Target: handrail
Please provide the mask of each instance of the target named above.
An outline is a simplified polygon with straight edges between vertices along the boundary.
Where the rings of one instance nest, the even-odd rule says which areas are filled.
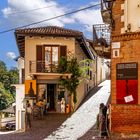
[[[107,45],[109,46],[110,44],[110,34],[111,30],[109,24],[97,24],[93,25],[93,39],[94,43],[100,43],[100,39],[102,38],[105,39]]]
[[[58,73],[58,65],[56,62],[56,65],[54,61],[52,64],[46,64],[45,61],[29,61],[29,69],[30,73]]]

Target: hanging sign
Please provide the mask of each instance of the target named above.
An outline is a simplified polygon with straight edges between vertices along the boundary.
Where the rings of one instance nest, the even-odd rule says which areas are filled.
[[[36,80],[25,80],[25,95],[34,96],[36,95]]]

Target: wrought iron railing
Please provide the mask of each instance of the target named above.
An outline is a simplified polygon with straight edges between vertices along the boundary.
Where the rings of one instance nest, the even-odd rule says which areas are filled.
[[[95,24],[97,25],[93,25],[93,43],[95,44],[99,43],[104,42],[104,45],[106,43],[109,47],[110,45],[110,36],[111,32],[110,25],[108,24]]]
[[[52,63],[54,64],[46,64],[45,61],[29,61],[29,69],[30,73],[59,73],[58,64]]]

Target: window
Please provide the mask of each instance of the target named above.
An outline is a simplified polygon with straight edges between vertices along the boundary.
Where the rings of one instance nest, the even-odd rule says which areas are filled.
[[[119,49],[114,49],[113,52],[113,58],[119,57]]]
[[[45,47],[45,65],[47,65],[51,64],[51,47]]]
[[[50,45],[38,45],[37,48],[37,72],[56,72],[56,70],[57,70],[55,66],[59,65],[58,64],[59,58],[62,56],[66,56],[66,48],[68,47],[64,46]]]
[[[47,65],[54,64],[54,65],[58,64],[58,47],[52,47],[46,46],[45,49],[45,65]]]

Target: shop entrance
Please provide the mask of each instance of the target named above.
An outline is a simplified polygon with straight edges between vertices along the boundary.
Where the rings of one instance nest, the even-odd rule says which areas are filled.
[[[48,111],[55,111],[55,94],[56,88],[56,84],[47,84],[47,103],[49,103],[49,106]]]

